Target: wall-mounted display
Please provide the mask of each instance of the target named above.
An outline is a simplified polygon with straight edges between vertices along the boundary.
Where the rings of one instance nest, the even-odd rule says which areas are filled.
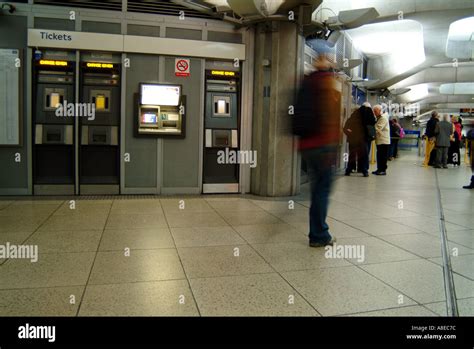
[[[185,137],[185,96],[182,95],[181,86],[177,85],[152,83],[141,83],[139,90],[138,103],[136,119],[136,135],[166,136]]]
[[[18,49],[0,49],[0,145],[20,145],[21,141],[20,138],[20,101],[19,97],[20,79],[20,72],[21,68],[17,66],[19,59],[20,53]]]

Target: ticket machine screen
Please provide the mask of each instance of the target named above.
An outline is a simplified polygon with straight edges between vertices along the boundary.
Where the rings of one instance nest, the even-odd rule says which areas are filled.
[[[159,122],[160,108],[158,107],[152,107],[148,108],[144,108],[141,110],[140,119],[140,124],[144,127],[158,127]]]
[[[146,113],[142,115],[144,116],[143,117],[142,122],[148,124],[153,124],[157,123],[157,115],[154,113]]]
[[[141,89],[140,93],[141,97],[141,101],[140,101],[142,105],[150,105],[173,106],[178,106],[181,94],[181,87],[178,85],[172,85],[150,84],[141,84]]]

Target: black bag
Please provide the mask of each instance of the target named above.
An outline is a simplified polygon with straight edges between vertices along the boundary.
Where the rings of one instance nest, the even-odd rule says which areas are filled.
[[[294,115],[292,115],[292,131],[294,135],[304,138],[310,136],[315,133],[316,125],[314,111],[312,105],[313,101],[311,97],[311,93],[309,84],[306,80],[298,92],[297,102],[295,106]]]
[[[371,125],[367,125],[366,128],[367,134],[367,138],[370,142],[371,141],[375,140],[376,136],[376,133],[375,126]]]
[[[472,129],[468,131],[466,135],[466,138],[471,141],[473,141],[474,139],[474,129]]]

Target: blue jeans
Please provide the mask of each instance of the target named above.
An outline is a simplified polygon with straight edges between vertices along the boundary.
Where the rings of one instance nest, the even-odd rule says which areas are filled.
[[[333,178],[333,167],[336,157],[336,148],[331,146],[324,147],[305,150],[301,153],[307,164],[311,188],[311,203],[309,216],[310,224],[309,241],[315,243],[328,243],[332,238],[329,232],[329,228],[326,221],[328,211],[330,190]]]

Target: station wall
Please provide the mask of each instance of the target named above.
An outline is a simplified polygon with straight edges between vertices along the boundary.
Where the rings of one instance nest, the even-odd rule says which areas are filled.
[[[21,100],[20,115],[22,119],[20,137],[22,142],[21,146],[0,146],[0,191],[6,194],[27,194],[28,190],[28,150],[30,139],[27,130],[27,124],[25,117],[28,103],[27,98],[27,80],[28,76],[26,73],[25,64],[22,64],[20,69],[22,73]],[[24,63],[27,54],[27,17],[23,16],[2,16],[0,23],[0,48],[13,48],[22,50],[21,56]],[[21,157],[19,162],[15,162],[18,153]]]
[[[204,80],[205,58],[191,58],[191,76],[184,78],[175,76],[175,57],[125,52],[122,56],[130,59],[131,67],[122,69],[123,98],[122,153],[130,153],[130,162],[121,164],[122,170],[121,193],[126,194],[147,194],[200,193],[202,182],[202,158],[204,95]],[[15,48],[22,49],[24,65],[22,64],[23,81],[21,92],[23,102],[21,111],[22,129],[22,145],[18,147],[8,147],[0,146],[0,195],[32,195],[31,130],[31,71],[31,60],[34,49],[27,47],[27,28],[136,35],[182,39],[216,41],[230,43],[245,43],[244,34],[239,31],[235,31],[231,25],[215,23],[208,28],[208,20],[192,19],[191,25],[182,26],[162,16],[158,24],[134,19],[124,20],[111,19],[112,14],[105,14],[104,18],[87,16],[76,18],[77,23],[66,18],[67,10],[55,10],[50,16],[46,9],[41,12],[26,10],[21,14],[21,6],[18,14],[0,16],[0,48]],[[134,135],[135,95],[138,91],[139,83],[145,81],[182,84],[182,92],[186,97],[186,135],[184,139],[138,138]],[[14,161],[15,153],[21,153],[22,161],[18,163]]]

